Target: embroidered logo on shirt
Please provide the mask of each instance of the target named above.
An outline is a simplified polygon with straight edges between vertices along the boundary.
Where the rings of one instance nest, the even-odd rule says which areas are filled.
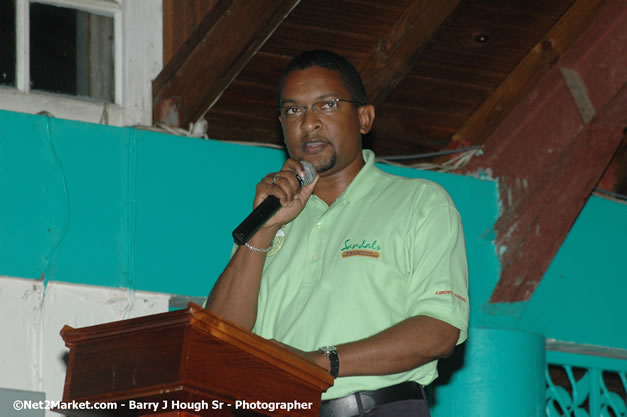
[[[467,299],[456,293],[450,290],[439,290],[434,293],[437,295],[445,295],[450,294],[459,299],[465,302],[467,302]]]
[[[360,242],[352,241],[351,239],[347,239],[344,241],[344,245],[341,249],[341,256],[344,258],[354,256],[363,256],[375,258],[380,258],[380,253],[381,247],[377,240],[370,242],[363,240]]]
[[[277,253],[282,246],[285,240],[285,232],[281,229],[279,229],[272,241],[272,245],[270,250],[267,255],[268,256],[272,256]]]

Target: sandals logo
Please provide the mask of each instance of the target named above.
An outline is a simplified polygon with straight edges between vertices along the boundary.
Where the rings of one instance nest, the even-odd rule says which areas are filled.
[[[375,240],[371,242],[364,240],[358,243],[351,240],[352,239],[348,239],[344,241],[344,247],[341,248],[341,256],[345,258],[353,256],[363,256],[375,258],[380,258],[380,253],[381,247],[379,243]]]

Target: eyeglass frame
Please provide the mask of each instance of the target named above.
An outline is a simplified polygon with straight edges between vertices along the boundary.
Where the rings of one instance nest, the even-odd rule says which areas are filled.
[[[332,99],[326,99],[318,101],[314,103],[309,106],[304,106],[300,105],[288,106],[291,107],[298,107],[304,110],[302,114],[298,116],[292,117],[283,114],[285,107],[278,107],[277,109],[281,117],[285,117],[285,119],[290,120],[296,120],[304,116],[307,110],[312,109],[313,113],[318,114],[313,108],[321,103],[336,102],[334,103],[342,102],[346,102],[361,106],[365,105],[360,102],[353,100],[344,99],[338,98],[334,98]]]

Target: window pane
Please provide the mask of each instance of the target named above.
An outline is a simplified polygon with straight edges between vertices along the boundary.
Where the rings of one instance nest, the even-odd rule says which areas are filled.
[[[35,3],[30,4],[30,44],[31,50],[30,59],[31,89],[86,97],[113,102],[115,89],[114,80],[114,57],[113,53],[114,37],[113,17],[98,15],[74,9]]]
[[[15,0],[0,0],[0,85],[16,86],[16,27],[15,4]]]

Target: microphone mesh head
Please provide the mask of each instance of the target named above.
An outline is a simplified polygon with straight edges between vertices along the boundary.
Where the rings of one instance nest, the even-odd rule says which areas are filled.
[[[302,160],[304,161],[300,161],[305,171],[304,177],[302,179],[302,185],[304,186],[308,185],[312,183],[316,175],[316,170],[310,162]]]

